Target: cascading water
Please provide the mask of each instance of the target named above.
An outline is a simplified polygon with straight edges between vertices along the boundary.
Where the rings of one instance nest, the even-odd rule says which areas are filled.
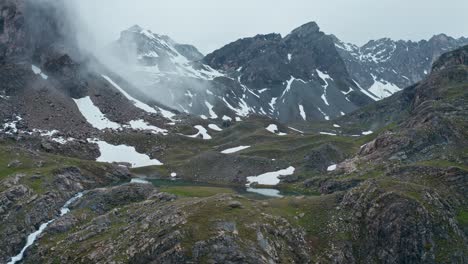
[[[70,212],[70,209],[68,208],[71,204],[79,199],[84,195],[81,191],[80,193],[78,193],[66,202],[60,210],[60,216],[40,225],[39,229],[36,231],[32,233],[27,237],[27,241],[25,245],[22,249],[19,254],[11,258],[10,262],[7,263],[10,264],[14,264],[22,260],[25,252],[29,247],[33,245],[39,235],[41,235],[46,228],[50,224],[56,220],[60,217],[65,215]]]

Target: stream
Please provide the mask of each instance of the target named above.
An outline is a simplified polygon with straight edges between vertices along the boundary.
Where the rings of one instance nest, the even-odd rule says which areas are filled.
[[[157,187],[166,186],[195,186],[218,187],[229,188],[240,194],[256,199],[280,198],[285,196],[279,190],[275,189],[244,187],[236,187],[224,185],[202,183],[190,181],[171,179],[170,180],[164,179],[149,179],[135,178],[130,181],[133,183],[139,183],[152,184]],[[48,226],[59,218],[69,213],[70,211],[69,206],[83,196],[84,192],[80,192],[75,195],[64,204],[60,210],[60,215],[53,219],[41,224],[38,230],[28,235],[26,243],[20,252],[10,260],[7,264],[14,264],[21,261],[23,259],[25,251],[31,246],[32,246],[37,239],[44,231]]]
[[[30,246],[32,246],[37,239],[43,232],[47,227],[50,224],[54,222],[54,221],[70,212],[69,206],[74,202],[81,198],[84,194],[81,192],[75,195],[70,199],[66,202],[60,210],[60,215],[57,217],[45,223],[41,224],[38,230],[30,234],[27,238],[27,242],[18,255],[12,257],[8,264],[14,264],[22,260],[25,252]]]

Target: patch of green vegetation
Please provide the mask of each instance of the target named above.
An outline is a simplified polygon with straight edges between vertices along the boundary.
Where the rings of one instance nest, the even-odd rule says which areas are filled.
[[[69,167],[78,167],[83,173],[87,173],[91,175],[104,175],[109,165],[110,164],[101,163],[62,156],[45,153],[28,151],[16,146],[14,142],[12,143],[2,141],[0,144],[0,180],[2,180],[15,175],[21,174],[20,183],[29,187],[39,194],[42,194],[50,190],[48,188],[54,179],[54,175],[61,169]],[[12,161],[20,161],[13,166]],[[5,187],[1,185],[0,190],[1,192]],[[12,166],[8,167],[11,162]]]
[[[430,160],[426,161],[422,161],[414,164],[416,165],[420,165],[434,167],[440,168],[455,167],[468,171],[468,166],[464,164],[454,162],[446,160]]]
[[[462,210],[457,214],[456,218],[460,225],[464,226],[468,226],[468,210]]]
[[[252,201],[245,199],[238,199],[238,201],[242,203],[242,208],[232,208],[228,206],[228,201],[218,202],[215,199],[211,198],[198,206],[184,209],[189,210],[190,214],[188,218],[187,224],[181,227],[184,231],[185,236],[182,242],[182,246],[188,255],[191,255],[191,249],[196,242],[206,240],[215,235],[217,231],[216,228],[216,223],[223,222],[232,222],[236,224],[236,228],[240,237],[246,240],[255,241],[256,237],[256,231],[252,224],[253,223],[260,223],[261,215],[255,208]]]
[[[196,186],[173,186],[169,187],[164,187],[160,188],[160,191],[170,193],[176,195],[180,197],[208,197],[213,196],[219,194],[234,194],[235,192],[233,189],[229,188],[218,187]]]

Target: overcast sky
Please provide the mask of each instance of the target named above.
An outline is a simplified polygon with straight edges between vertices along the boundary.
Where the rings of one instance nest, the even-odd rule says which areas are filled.
[[[85,0],[74,1],[90,32],[94,35],[99,46],[118,38],[120,31],[133,25],[138,24],[156,33],[168,35],[178,42],[192,44],[205,54],[210,52],[240,38],[260,34],[276,32],[285,35],[295,28],[307,22],[316,21],[324,32],[334,34],[344,41],[362,45],[369,40],[384,37],[418,40],[430,37],[435,34],[444,33],[455,37],[468,36],[468,0],[228,0]]]

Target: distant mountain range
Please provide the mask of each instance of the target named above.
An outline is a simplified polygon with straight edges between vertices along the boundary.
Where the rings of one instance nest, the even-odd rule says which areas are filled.
[[[442,34],[420,42],[404,41],[394,41],[387,38],[371,41],[361,47],[340,41],[336,36],[322,33],[316,23],[312,22],[301,26],[283,38],[280,34],[259,35],[249,38],[240,39],[204,56],[194,46],[177,43],[167,36],[158,35],[136,25],[122,32],[120,39],[111,45],[112,56],[117,57],[126,63],[121,72],[128,75],[147,95],[166,104],[181,112],[199,115],[203,118],[221,118],[228,119],[241,118],[251,114],[264,115],[286,123],[319,120],[330,120],[352,112],[360,107],[382,99],[424,78],[429,72],[432,64],[442,53],[468,44],[468,38],[455,39]]]

